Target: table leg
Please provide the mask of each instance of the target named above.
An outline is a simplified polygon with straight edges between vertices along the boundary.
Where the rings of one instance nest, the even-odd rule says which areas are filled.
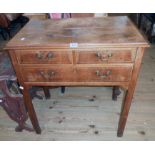
[[[125,90],[125,93],[122,105],[122,107],[119,123],[118,127],[117,136],[119,137],[123,136],[123,134],[125,127],[128,116],[129,111],[131,104],[135,88],[140,68],[143,55],[144,51],[144,49],[143,48],[139,48],[137,51],[137,54],[134,67],[133,68],[133,73],[127,90]]]
[[[32,123],[33,127],[35,130],[37,134],[41,134],[41,129],[39,125],[37,117],[32,103],[31,97],[29,93],[29,89],[31,89],[29,87],[25,86],[23,90],[23,92],[24,102],[28,112],[30,119]]]
[[[123,135],[123,134],[125,127],[128,116],[129,111],[131,104],[134,91],[132,90],[126,90],[124,94],[124,98],[123,100],[121,113],[118,127],[117,135],[118,137],[122,137]]]

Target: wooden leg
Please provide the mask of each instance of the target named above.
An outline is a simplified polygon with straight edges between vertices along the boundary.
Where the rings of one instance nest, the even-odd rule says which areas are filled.
[[[134,89],[132,88],[127,90],[126,90],[124,94],[124,98],[123,100],[121,114],[120,118],[119,123],[117,134],[118,137],[122,137],[123,135],[123,134],[125,127],[129,112],[132,101],[133,96],[134,92]]]
[[[45,85],[43,88],[45,96],[46,99],[50,99],[51,97],[49,89],[49,87],[45,87]]]
[[[33,106],[31,98],[29,92],[29,87],[25,86],[23,92],[24,102],[26,107],[28,111],[29,116],[32,123],[33,127],[35,130],[37,134],[41,134],[41,129],[39,125],[37,117]]]
[[[136,84],[136,83],[138,76],[141,64],[141,61],[143,56],[144,50],[143,48],[139,48],[137,52],[137,54],[134,67],[133,70],[133,74],[131,78],[131,80],[129,84],[128,88],[125,92],[124,98],[123,101],[121,113],[118,127],[117,136],[122,138],[123,134],[125,127],[129,112],[133,96]]]
[[[122,137],[123,135],[124,130],[126,123],[128,115],[129,110],[131,103],[131,101],[127,100],[128,92],[129,91],[125,91],[124,93],[124,97],[122,105],[121,113],[118,127],[117,135],[118,137]]]
[[[118,86],[113,86],[112,100],[117,101],[117,95],[118,97],[121,93],[121,92]]]

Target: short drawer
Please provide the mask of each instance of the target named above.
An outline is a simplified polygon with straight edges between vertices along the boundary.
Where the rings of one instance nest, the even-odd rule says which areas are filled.
[[[110,82],[126,82],[130,80],[131,79],[132,71],[132,67],[130,67],[126,66],[126,67],[119,66],[117,67],[77,67],[76,72],[77,74],[76,81],[81,82],[105,82],[103,81]]]
[[[61,51],[45,50],[34,50],[32,51],[28,50],[24,50],[22,51],[18,51],[16,52],[18,59],[19,63],[24,64],[71,64],[72,62],[72,56],[71,52],[65,51]]]
[[[28,68],[30,67],[22,67],[21,71],[23,76],[24,81],[27,82],[70,82],[74,80],[75,75],[74,74],[73,76],[74,72],[73,68],[69,67],[41,67],[43,68],[34,67]]]
[[[134,62],[136,53],[136,49],[111,49],[106,50],[86,51],[77,51],[76,54],[76,63],[79,64],[95,64],[112,63],[127,63]]]

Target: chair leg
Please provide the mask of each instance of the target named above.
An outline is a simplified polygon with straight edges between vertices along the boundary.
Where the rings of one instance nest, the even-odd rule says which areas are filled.
[[[42,96],[37,94],[38,88],[39,87],[31,87],[31,90],[30,88],[29,92],[32,100],[34,98],[43,99],[43,97]]]
[[[61,93],[63,93],[64,95],[65,91],[65,86],[62,86],[61,89]]]
[[[50,99],[51,97],[49,89],[49,87],[45,87],[44,85],[43,89],[45,96],[46,99]]]
[[[118,97],[121,93],[121,92],[118,86],[113,86],[112,99],[112,100],[117,101],[117,95]]]

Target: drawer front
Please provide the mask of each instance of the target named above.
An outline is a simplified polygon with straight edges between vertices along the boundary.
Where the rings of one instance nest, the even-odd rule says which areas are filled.
[[[24,51],[20,51],[16,52],[19,62],[19,63],[24,64],[71,64],[72,62],[72,56],[71,52],[63,51],[54,51],[40,50],[28,51],[30,50],[26,50]]]
[[[132,72],[132,67],[124,67],[118,66],[120,67],[75,67],[77,68],[69,67],[45,67],[40,68],[36,67],[22,67],[21,70],[23,77],[24,81],[27,82],[105,82],[126,82],[130,80]]]
[[[21,70],[23,77],[24,81],[27,82],[69,82],[74,81],[74,72],[73,68],[69,67],[47,67],[49,68],[41,67],[43,68],[34,67],[28,68],[30,67],[22,67]]]
[[[132,71],[132,67],[124,67],[118,66],[120,67],[77,67],[76,71],[77,75],[76,77],[76,81],[81,82],[87,81],[88,82],[105,82],[103,81],[108,82],[126,82],[130,80],[131,78]]]
[[[76,63],[79,64],[94,64],[111,63],[129,63],[134,61],[135,59],[136,51],[135,49],[131,50],[133,49],[127,49],[121,50],[119,49],[115,50],[117,49],[113,50],[114,49],[110,50],[106,50],[92,51],[77,51],[76,54]]]

